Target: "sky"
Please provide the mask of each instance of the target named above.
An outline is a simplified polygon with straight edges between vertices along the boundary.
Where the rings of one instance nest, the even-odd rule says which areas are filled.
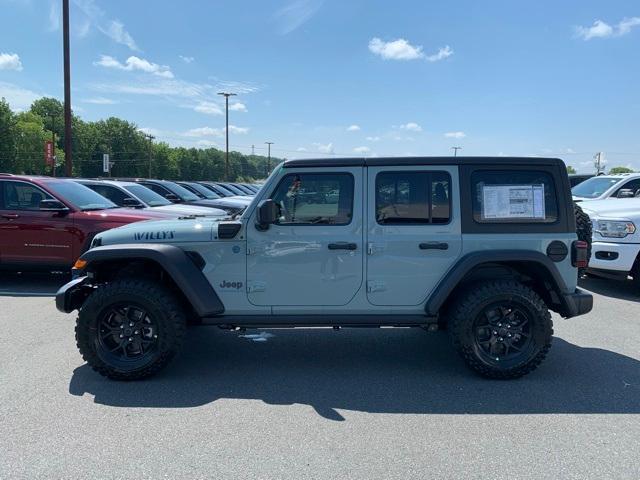
[[[640,170],[640,3],[634,0],[543,0],[391,1],[376,0],[133,0],[71,0],[72,107],[85,121],[120,116],[171,145],[225,148],[224,99],[216,94],[222,90],[238,94],[230,99],[230,148],[246,153],[266,154],[266,141],[273,142],[272,155],[288,158],[346,156],[452,155],[452,147],[461,147],[460,155],[558,156],[581,172],[592,172],[594,153],[603,151],[608,166],[628,166]],[[15,110],[25,109],[41,95],[63,98],[61,0],[0,0],[0,93]]]

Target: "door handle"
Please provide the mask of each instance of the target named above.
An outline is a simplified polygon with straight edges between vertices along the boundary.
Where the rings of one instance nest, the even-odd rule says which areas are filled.
[[[356,250],[357,248],[357,244],[355,243],[343,242],[335,242],[337,243],[332,243],[328,244],[328,249],[331,250]]]
[[[419,244],[419,248],[422,250],[448,250],[449,246],[448,243],[442,242],[424,242]]]
[[[6,219],[10,220],[14,219],[18,219],[20,216],[17,214],[1,214],[0,216]]]

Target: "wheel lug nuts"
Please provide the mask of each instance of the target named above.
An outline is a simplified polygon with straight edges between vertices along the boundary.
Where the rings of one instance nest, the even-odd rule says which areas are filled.
[[[508,332],[507,337],[511,338],[509,337],[511,337],[513,336],[509,333]]]
[[[502,327],[502,323],[498,323],[498,327]]]
[[[123,335],[121,334],[120,333],[119,338],[123,338]]]
[[[120,329],[124,329],[124,325],[121,324],[120,327]]]
[[[501,342],[503,341],[503,338],[501,337],[500,336],[498,340]]]
[[[154,334],[153,337],[155,339],[159,338],[158,337],[157,334]]]
[[[129,342],[132,342],[133,340],[133,338],[131,337],[129,337]]]
[[[492,333],[494,334],[492,335],[497,335],[498,332],[494,330]]]
[[[133,321],[132,323],[131,321],[129,324],[130,327],[133,327],[134,325]]]

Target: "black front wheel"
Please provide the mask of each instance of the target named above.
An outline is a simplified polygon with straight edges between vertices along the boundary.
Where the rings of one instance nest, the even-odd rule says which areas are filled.
[[[534,370],[542,361],[550,348],[553,331],[550,314],[544,302],[536,292],[521,283],[513,281],[495,281],[470,287],[457,303],[450,320],[450,329],[453,345],[469,367],[484,376],[491,378],[504,379],[520,377]]]
[[[179,304],[169,291],[162,286],[151,281],[127,279],[113,282],[100,287],[87,299],[78,316],[76,327],[76,339],[78,347],[83,357],[95,371],[109,378],[120,380],[134,380],[151,376],[164,367],[180,351],[185,329],[185,316]]]

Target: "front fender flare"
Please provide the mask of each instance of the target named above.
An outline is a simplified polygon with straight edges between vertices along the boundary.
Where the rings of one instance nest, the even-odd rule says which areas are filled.
[[[87,262],[84,271],[91,271],[99,268],[100,263],[116,260],[141,259],[153,261],[162,267],[181,291],[194,309],[197,315],[201,317],[215,316],[223,313],[225,308],[215,290],[202,272],[184,250],[173,245],[161,244],[119,244],[93,248],[82,255],[80,259]]]

